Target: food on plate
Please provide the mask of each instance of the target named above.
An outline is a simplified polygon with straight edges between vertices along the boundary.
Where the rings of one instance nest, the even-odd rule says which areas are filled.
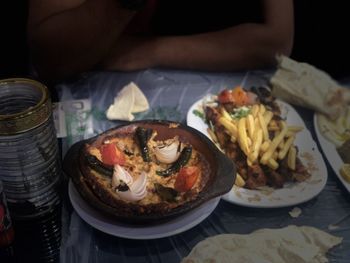
[[[157,130],[141,125],[131,125],[90,141],[84,146],[80,159],[80,168],[86,182],[97,197],[105,203],[116,208],[125,214],[140,215],[154,213],[161,213],[168,211],[197,198],[210,178],[210,165],[204,155],[193,145],[183,137],[175,136],[166,139],[158,137]]]
[[[288,263],[296,262],[300,263],[323,262],[328,262],[326,254],[330,249],[342,243],[343,238],[335,236],[316,228],[308,226],[297,226],[291,225],[286,227],[278,229],[259,229],[250,234],[222,234],[206,238],[197,244],[186,257],[182,259],[181,263],[218,262],[259,262],[279,263],[283,262]]]
[[[334,145],[335,149],[334,153],[327,155],[332,166],[334,164],[332,158],[338,154],[341,160],[338,166],[334,169],[338,176],[343,178],[345,182],[350,183],[350,106],[347,106],[340,116],[333,120],[324,115],[320,114],[317,115],[317,121],[318,129],[324,138]]]
[[[270,80],[270,83],[272,87],[272,95],[277,98],[281,99],[292,104],[306,107],[323,114],[332,119],[338,118],[342,113],[346,104],[350,104],[350,90],[341,86],[325,72],[307,63],[301,63],[284,56],[277,56],[277,70]]]
[[[343,162],[348,163],[350,163],[350,139],[346,141],[341,145],[341,146],[337,148],[337,151],[343,161]]]
[[[350,170],[349,166],[350,162],[350,107],[347,107],[345,111],[336,119],[332,120],[325,116],[320,114],[317,117],[317,123],[320,133],[329,141],[335,146],[337,152],[344,163],[339,169],[339,173],[346,182],[350,183]]]
[[[259,187],[270,186],[274,188],[282,188],[286,182],[299,182],[305,180],[311,175],[298,157],[298,150],[294,143],[297,133],[302,130],[302,127],[296,126],[288,126],[286,122],[281,116],[280,108],[270,93],[268,89],[261,87],[247,91],[238,86],[231,90],[226,89],[220,92],[217,97],[214,96],[211,101],[207,101],[203,104],[209,134],[230,159],[236,164],[237,170],[236,185],[242,187],[250,189],[258,189]]]
[[[339,173],[340,171],[340,174],[346,182],[350,183],[350,163],[346,163],[342,165],[342,168],[341,166]]]

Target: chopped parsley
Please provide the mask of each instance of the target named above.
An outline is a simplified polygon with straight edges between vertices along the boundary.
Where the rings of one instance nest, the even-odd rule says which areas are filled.
[[[245,106],[242,107],[238,108],[237,108],[233,110],[234,111],[230,113],[230,116],[234,119],[239,119],[245,117],[250,114],[251,110],[251,109]]]
[[[193,114],[201,118],[201,119],[205,121],[205,117],[204,113],[196,109],[194,109],[193,112]]]

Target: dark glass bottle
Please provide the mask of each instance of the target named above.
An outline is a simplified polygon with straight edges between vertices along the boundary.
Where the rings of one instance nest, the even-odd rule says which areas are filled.
[[[0,262],[5,262],[9,263],[14,262],[14,250],[13,246],[14,240],[14,230],[12,224],[12,223],[6,201],[2,183],[0,180]]]
[[[13,218],[13,224],[16,234],[16,239],[14,245],[16,263],[28,262],[45,263],[59,263],[61,236],[61,213],[62,205],[59,199],[58,203],[54,204],[50,209],[41,215],[26,219],[21,219]]]

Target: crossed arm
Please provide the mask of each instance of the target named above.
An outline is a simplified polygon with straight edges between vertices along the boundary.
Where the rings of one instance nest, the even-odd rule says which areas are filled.
[[[28,29],[29,38],[33,53],[34,62],[40,72],[44,77],[57,79],[69,76],[92,68],[98,65],[101,69],[128,71],[143,69],[158,66],[186,69],[213,70],[236,70],[263,67],[273,65],[276,53],[290,55],[293,44],[294,23],[293,0],[264,0],[264,22],[259,24],[255,23],[237,25],[220,31],[186,36],[148,37],[126,36],[121,33],[135,13],[120,8],[115,0],[76,0],[75,6],[72,5],[61,9],[53,4],[54,2],[63,3],[58,0],[31,0],[31,2],[43,2],[51,8],[49,13],[47,7],[40,9],[31,4]]]

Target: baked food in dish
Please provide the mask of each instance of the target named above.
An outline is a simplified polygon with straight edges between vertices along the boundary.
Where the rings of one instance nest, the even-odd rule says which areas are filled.
[[[192,128],[177,123],[164,121],[138,121],[111,129],[91,139],[79,143],[71,148],[64,160],[64,169],[72,177],[74,184],[82,196],[92,205],[98,209],[122,219],[145,222],[154,219],[162,219],[181,214],[201,204],[207,200],[223,194],[229,191],[233,185],[235,171],[233,163],[227,158],[204,136]]]

